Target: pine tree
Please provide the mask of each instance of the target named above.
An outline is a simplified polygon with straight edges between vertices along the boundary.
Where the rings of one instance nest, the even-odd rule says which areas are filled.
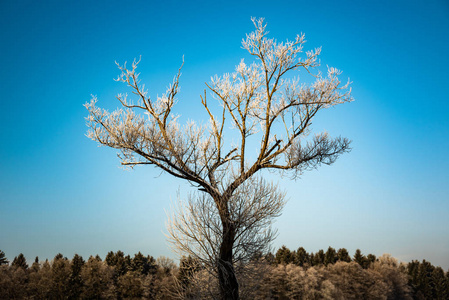
[[[116,258],[116,256],[113,251],[112,251],[108,252],[108,253],[105,258],[105,262],[106,262],[108,266],[115,266],[117,261]]]
[[[55,261],[61,259],[65,258],[64,257],[61,253],[58,253],[55,257],[54,259]]]
[[[284,245],[276,252],[276,253],[275,257],[277,264],[289,264],[293,262],[293,256],[290,250]]]
[[[82,268],[85,263],[85,262],[82,257],[77,254],[75,254],[72,260],[70,265],[71,271],[69,282],[70,289],[69,292],[69,299],[80,299],[81,294],[82,292],[83,282],[81,276],[81,272]]]
[[[367,265],[366,268],[368,268],[370,264],[374,263],[376,260],[377,259],[375,255],[371,254],[368,254],[367,257],[367,263],[366,261]]]
[[[358,263],[358,264],[364,268],[366,268],[366,265],[367,259],[365,255],[363,255],[360,249],[357,249],[354,255],[354,256],[353,260]]]
[[[30,271],[37,272],[40,270],[40,265],[38,256],[36,256],[35,260],[30,269],[32,270]]]
[[[6,257],[4,252],[1,249],[0,251],[0,266],[6,264],[10,263],[9,262]]]
[[[346,248],[340,248],[337,253],[337,255],[338,261],[349,262],[351,262],[351,258]]]
[[[141,299],[143,294],[142,281],[141,276],[140,278],[140,273],[132,271],[134,272],[128,272],[122,276],[118,277],[117,288],[117,292],[119,299]]]
[[[107,265],[115,268],[115,273],[119,276],[123,275],[129,270],[131,270],[131,260],[129,256],[129,255],[125,257],[123,252],[119,250],[114,254],[111,250],[107,255],[105,261]]]
[[[418,269],[417,280],[417,290],[421,292],[424,295],[425,299],[432,299],[433,295],[432,296],[434,287],[432,280],[432,274],[435,268],[431,263],[426,261],[427,260],[423,260],[420,264]]]
[[[52,294],[55,299],[62,299],[68,296],[70,286],[69,282],[71,273],[70,263],[67,258],[63,257],[64,256],[60,253],[55,256],[55,257],[51,266],[51,273],[53,285],[52,286]]]
[[[445,291],[444,293],[446,294],[444,294],[447,300],[448,298],[449,300],[449,269],[446,273],[445,278],[446,276],[445,287]]]
[[[319,266],[324,264],[325,258],[325,254],[323,250],[321,248],[313,257],[313,263],[312,261],[313,266]]]
[[[329,247],[325,254],[324,263],[326,266],[330,264],[334,264],[337,260],[337,254],[335,249],[329,246]]]
[[[83,266],[81,272],[81,277],[84,283],[83,287],[83,291],[81,297],[83,299],[105,299],[104,295],[107,291],[110,283],[112,279],[112,272],[111,268],[101,261],[96,257],[91,256],[88,260]]]
[[[77,254],[75,254],[71,262],[71,271],[73,276],[78,276],[80,275],[82,266],[86,263],[85,262],[81,256]]]
[[[139,273],[139,274],[148,275],[149,272],[152,266],[151,265],[149,261],[149,257],[146,257],[139,251],[134,257],[131,262],[131,270],[132,270]],[[151,257],[153,261],[155,259]]]
[[[28,265],[26,261],[26,259],[22,253],[21,253],[16,257],[15,257],[12,263],[12,266],[15,267],[19,268],[19,267],[25,270],[28,269]]]
[[[310,260],[309,255],[303,247],[299,247],[297,251],[296,250],[295,264],[299,266],[303,266],[310,263]]]
[[[446,297],[446,292],[447,288],[446,283],[446,278],[443,270],[441,267],[437,267],[433,270],[432,275],[432,280],[434,288],[432,293],[433,299],[442,300],[448,299]]]

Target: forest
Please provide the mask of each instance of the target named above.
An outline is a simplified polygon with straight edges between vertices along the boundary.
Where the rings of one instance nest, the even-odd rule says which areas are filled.
[[[320,250],[315,253],[309,253],[302,247],[292,251],[283,245],[274,253],[255,256],[248,262],[244,273],[239,273],[240,291],[240,299],[449,299],[449,273],[425,260],[421,261],[414,260],[408,263],[401,263],[390,255],[385,254],[379,257],[372,254],[364,255],[358,248],[352,257],[345,248]],[[76,253],[71,260],[59,253],[51,260],[40,261],[38,257],[30,265],[21,253],[9,262],[4,252],[0,250],[0,299],[217,299],[219,295],[215,277],[197,261],[190,257],[182,257],[178,266],[172,259],[162,256],[156,259],[149,255],[145,256],[140,252],[131,257],[120,251],[108,253],[104,259],[97,255],[91,256],[86,260]]]

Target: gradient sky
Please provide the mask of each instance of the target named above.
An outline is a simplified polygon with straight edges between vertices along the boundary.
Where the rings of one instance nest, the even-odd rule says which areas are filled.
[[[143,55],[139,69],[151,95],[162,94],[185,56],[178,110],[187,118],[206,120],[201,112],[199,98],[211,76],[231,72],[246,54],[240,44],[243,37],[254,29],[249,17],[265,17],[271,37],[284,40],[304,31],[307,41],[306,50],[322,46],[321,63],[343,70],[342,78],[351,78],[355,101],[323,112],[314,120],[314,128],[350,138],[354,151],[343,156],[333,165],[308,172],[295,181],[273,177],[287,193],[289,201],[283,214],[275,224],[279,233],[273,248],[285,245],[293,250],[301,246],[311,253],[321,249],[346,247],[352,255],[358,247],[365,254],[389,253],[402,261],[425,259],[448,270],[449,264],[449,85],[449,3],[445,1],[195,1],[116,1],[20,1],[0,1],[0,88],[2,115],[0,119],[0,247],[11,260],[21,252],[31,261],[36,256],[52,259],[59,252],[70,258],[76,253],[85,257],[120,250],[132,255],[139,251],[156,257],[163,255],[175,258],[164,237],[166,215],[179,190],[182,196],[190,190],[187,183],[164,174],[151,167],[141,167],[131,171],[121,170],[115,150],[100,148],[86,137],[85,117],[88,113],[83,106],[93,94],[98,96],[99,106],[113,109],[119,105],[114,95],[127,91],[124,85],[112,80],[119,74],[114,61],[122,63]]]

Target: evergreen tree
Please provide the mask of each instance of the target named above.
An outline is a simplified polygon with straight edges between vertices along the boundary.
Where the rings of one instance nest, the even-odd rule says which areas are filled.
[[[420,264],[418,269],[417,280],[417,287],[418,291],[422,293],[426,300],[427,299],[432,299],[433,295],[434,285],[432,279],[432,275],[435,268],[431,263],[426,261],[427,260],[423,260]]]
[[[75,254],[71,262],[71,272],[73,276],[79,276],[81,272],[82,267],[85,263],[81,255]]]
[[[0,251],[0,266],[3,265],[8,264],[9,262],[6,257],[4,252],[1,249]]]
[[[26,259],[22,253],[21,253],[16,257],[15,257],[12,263],[12,266],[17,268],[21,268],[25,270],[28,269],[28,263],[27,265]]]
[[[91,256],[88,260],[83,266],[81,272],[81,277],[84,283],[81,298],[86,299],[104,299],[110,285],[112,278],[112,271],[109,266],[108,266],[96,257]]]
[[[123,252],[119,250],[114,254],[111,250],[106,256],[105,261],[108,266],[115,267],[115,273],[119,276],[123,275],[129,270],[131,270],[131,260],[129,256],[129,255],[125,257]]]
[[[117,261],[116,256],[113,251],[109,251],[106,256],[105,258],[105,262],[106,262],[108,266],[115,266]],[[120,252],[122,251],[117,251],[117,253]]]
[[[330,264],[334,264],[337,260],[337,254],[335,249],[329,246],[328,250],[326,251],[324,259],[324,263],[326,266]]]
[[[53,285],[52,280],[52,272],[51,267],[48,261],[48,259],[46,259],[44,263],[43,263],[39,272],[40,277],[36,288],[38,292],[36,298],[39,299],[52,299],[52,289]]]
[[[340,248],[337,253],[337,257],[338,261],[349,262],[351,262],[351,258],[346,248]]]
[[[443,270],[441,267],[437,267],[433,270],[432,274],[432,278],[433,286],[434,287],[432,295],[433,299],[442,300],[448,299],[446,291],[447,291],[447,281]]]
[[[323,250],[321,248],[313,257],[313,263],[312,261],[313,266],[316,266],[323,265],[325,260],[325,254]]]
[[[58,253],[55,257],[54,259],[55,261],[61,259],[65,258],[64,257],[61,253]]]
[[[409,278],[409,283],[415,290],[418,280],[418,271],[420,263],[420,262],[416,260],[412,260],[412,262],[409,262],[407,265],[407,271]]]
[[[14,268],[10,268],[11,274],[10,272],[11,278],[10,276],[11,282],[11,290],[10,288],[11,293],[7,296],[5,297],[1,295],[2,299],[26,299],[27,295],[27,285],[29,281],[29,275],[27,271],[24,267],[12,267]]]
[[[449,300],[449,269],[446,273],[445,289],[445,294],[444,294],[447,300],[448,298]]]
[[[69,283],[71,272],[70,263],[66,257],[65,259],[61,253],[60,253],[55,256],[55,257],[51,266],[52,286],[52,294],[54,299],[62,299],[66,298],[69,293],[69,287],[70,287]]]
[[[139,273],[140,274],[147,275],[149,274],[150,270],[154,273],[157,268],[156,267],[154,258],[150,256],[145,257],[145,256],[139,251],[134,257],[131,262],[131,270],[132,270]]]
[[[277,264],[289,264],[293,262],[293,256],[290,250],[284,245],[281,248],[280,247],[276,253],[275,258]]]
[[[365,255],[363,255],[360,249],[357,249],[354,255],[354,256],[353,260],[358,263],[358,264],[364,268],[366,268],[367,264],[367,259]]]
[[[131,270],[132,259],[131,259],[130,255],[128,255],[124,257],[124,264],[127,270]]]
[[[140,273],[132,271],[133,272],[128,272],[122,276],[118,278],[117,288],[117,292],[119,299],[141,299],[143,294],[142,281],[141,276],[140,278]]]
[[[369,266],[370,265],[376,261],[376,256],[372,254],[368,254],[366,258],[366,260],[365,264],[366,264],[365,268],[368,268]]]
[[[31,266],[29,270],[29,280],[27,286],[27,291],[29,296],[34,297],[34,299],[39,298],[39,291],[38,289],[40,280],[42,275],[40,271],[41,267],[39,262],[39,258],[36,256],[35,260]]]
[[[79,299],[81,295],[82,291],[83,283],[81,276],[81,272],[82,268],[85,263],[85,262],[82,257],[77,254],[75,254],[71,262],[70,266],[71,272],[69,282],[69,288],[70,286],[69,295],[69,299]]]
[[[295,260],[295,264],[302,267],[303,266],[310,263],[310,260],[309,255],[303,247],[299,247],[297,251],[296,252]]]
[[[39,272],[40,268],[40,265],[38,255],[37,257],[36,255],[35,260],[32,265],[30,269],[31,269],[32,272]]]

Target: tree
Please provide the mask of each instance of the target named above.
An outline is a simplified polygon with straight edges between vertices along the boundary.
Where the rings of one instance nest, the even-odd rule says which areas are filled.
[[[164,256],[161,256],[157,258],[155,266],[157,266],[161,271],[167,275],[169,275],[172,271],[176,269],[177,267],[173,260],[169,258]]]
[[[0,266],[3,265],[5,265],[9,263],[9,262],[6,257],[5,253],[1,250],[0,251]]]
[[[353,261],[357,262],[358,264],[364,268],[366,267],[367,263],[367,259],[365,255],[363,255],[360,249],[356,249],[356,251],[353,258]]]
[[[52,291],[52,295],[54,299],[61,299],[65,297],[69,294],[70,290],[70,276],[72,272],[71,268],[70,263],[67,258],[63,257],[63,255],[59,253],[55,257],[51,266]]]
[[[339,261],[350,262],[351,260],[350,255],[349,257],[349,252],[344,248],[340,248],[337,253],[338,262]]]
[[[143,275],[147,275],[150,273],[154,274],[155,273],[157,268],[155,260],[152,256],[146,256],[146,257],[139,251],[134,257],[131,262],[130,266],[131,270]]]
[[[125,257],[125,256],[123,252],[119,250],[115,254],[111,251],[106,255],[105,261],[109,266],[114,267],[115,267],[115,271],[118,277],[119,276],[125,274],[127,271],[131,269],[131,260],[129,256],[129,255]]]
[[[34,261],[30,269],[31,269],[32,272],[38,272],[40,269],[40,265],[38,256],[36,256]]]
[[[29,267],[28,266],[26,259],[22,253],[21,253],[16,257],[15,257],[12,263],[12,266],[17,268],[21,268],[25,270]]]
[[[81,276],[81,272],[82,268],[85,263],[85,262],[81,255],[75,254],[72,260],[70,265],[71,271],[69,282],[69,289],[70,287],[69,294],[69,299],[79,299],[81,295],[82,291],[83,283]]]
[[[39,282],[41,278],[42,275],[40,271],[41,270],[41,266],[39,262],[39,257],[38,259],[37,255],[34,262],[29,269],[29,279],[27,288],[28,292],[28,295],[32,295],[36,297],[37,298],[39,294]]]
[[[118,286],[117,291],[120,299],[141,299],[143,294],[141,274],[138,272],[130,271],[123,275],[118,278]]]
[[[334,248],[333,248],[329,246],[328,249],[325,254],[324,263],[326,266],[330,264],[334,264],[337,260],[337,254]]]
[[[325,260],[325,254],[323,250],[321,248],[312,258],[312,264],[315,266],[319,266],[324,264]]]
[[[435,299],[439,299],[444,300],[442,299],[447,299],[447,292],[446,294],[447,288],[447,283],[445,275],[443,269],[440,267],[436,267],[432,273],[432,278],[434,289],[433,294],[433,298]]]
[[[179,267],[179,271],[177,276],[177,280],[179,283],[182,290],[185,291],[188,287],[193,276],[196,272],[200,271],[200,267],[199,262],[190,256],[183,256],[180,260]]]
[[[105,263],[104,263],[96,257],[91,256],[88,260],[82,267],[80,275],[82,280],[84,284],[83,289],[81,296],[82,299],[103,299],[108,290],[109,286],[107,285],[111,282],[112,276],[112,269]]]
[[[296,250],[295,264],[302,267],[303,266],[310,263],[310,260],[309,255],[303,247],[299,247],[297,251]]]
[[[376,260],[376,256],[372,254],[368,254],[366,257],[366,265],[365,269],[366,268],[371,264],[373,264]]]
[[[343,153],[349,151],[350,140],[340,137],[332,138],[326,133],[320,133],[310,138],[312,120],[320,110],[351,101],[349,85],[342,85],[337,76],[342,72],[330,67],[325,78],[318,72],[320,48],[302,54],[306,36],[300,34],[292,41],[280,43],[273,39],[268,39],[263,19],[252,19],[256,29],[243,40],[242,45],[255,61],[248,65],[242,60],[233,74],[226,74],[221,77],[215,76],[207,87],[221,107],[217,114],[206,98],[206,90],[200,101],[209,116],[210,126],[202,126],[192,121],[182,127],[173,111],[179,90],[180,69],[164,95],[153,100],[140,82],[136,69],[140,61],[134,61],[131,70],[118,64],[121,74],[116,81],[125,82],[137,97],[136,103],[120,93],[117,97],[124,108],[111,113],[96,106],[96,96],[85,105],[89,112],[86,123],[90,128],[88,136],[101,144],[120,150],[122,165],[132,167],[143,164],[152,165],[169,174],[188,181],[200,190],[192,196],[200,198],[195,205],[205,205],[194,212],[200,220],[220,224],[218,232],[214,232],[212,236],[218,239],[210,241],[216,250],[210,259],[219,280],[221,297],[225,299],[239,299],[239,287],[235,270],[235,256],[253,246],[260,247],[260,242],[270,241],[274,236],[270,233],[260,236],[257,229],[271,224],[271,219],[279,215],[283,201],[274,199],[282,195],[271,185],[263,182],[260,191],[274,193],[273,197],[265,194],[262,200],[267,205],[275,205],[274,209],[261,204],[261,213],[247,205],[255,204],[260,193],[245,195],[242,191],[249,190],[245,183],[263,170],[278,171],[295,177],[322,164],[330,165]],[[302,69],[316,78],[313,84],[303,86],[291,74]],[[187,239],[188,244],[183,244],[178,234],[190,233],[174,230],[174,240],[183,251],[196,241],[198,248],[207,236],[199,239]],[[229,142],[236,137],[225,135],[230,122],[239,137],[233,145]],[[245,239],[236,251],[234,243],[246,234]],[[199,230],[206,234],[209,224],[205,222]],[[255,145],[260,145],[255,152],[251,152]],[[246,218],[243,223],[240,217]]]
[[[369,263],[368,271],[374,271],[378,274],[380,274],[383,281],[388,287],[388,299],[412,299],[411,294],[411,289],[408,283],[408,277],[406,273],[405,268],[402,272],[401,268],[406,266],[400,265],[397,260],[388,254],[384,254],[377,259]],[[369,254],[368,257],[373,254]]]
[[[275,259],[277,264],[282,264],[286,265],[292,263],[294,260],[294,256],[290,250],[284,245],[276,251]]]
[[[278,191],[276,186],[268,183],[261,178],[251,177],[243,183],[229,200],[228,204],[230,215],[235,222],[232,258],[234,272],[241,277],[246,277],[246,272],[253,272],[248,267],[250,262],[268,252],[271,242],[274,238],[276,233],[271,227],[272,219],[279,215],[284,204],[284,195]],[[192,257],[217,277],[216,264],[216,259],[220,254],[223,237],[223,225],[219,212],[216,208],[214,203],[207,194],[202,193],[195,196],[190,195],[186,203],[180,202],[170,217],[168,224],[169,239],[181,255],[186,254]]]
[[[48,259],[46,259],[41,268],[39,272],[39,280],[36,284],[36,288],[38,296],[37,298],[40,299],[51,299],[52,295],[53,280],[52,279],[52,272],[51,267],[48,261]]]

